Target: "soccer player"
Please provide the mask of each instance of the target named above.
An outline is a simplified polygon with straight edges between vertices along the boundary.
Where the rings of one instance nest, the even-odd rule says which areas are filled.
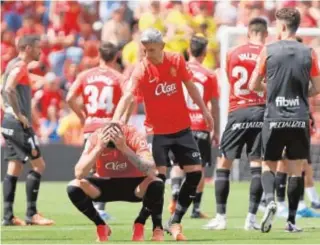
[[[71,108],[78,116],[84,125],[84,129],[85,139],[93,132],[97,124],[105,123],[112,119],[115,109],[122,95],[122,87],[125,81],[125,77],[115,69],[116,62],[119,55],[118,48],[112,43],[107,42],[102,44],[99,48],[100,58],[99,66],[86,70],[79,74],[69,90],[66,100]],[[98,210],[100,215],[106,219],[111,218],[105,211],[105,203],[96,203],[95,206]],[[79,98],[80,97],[82,102],[79,103]]]
[[[190,58],[188,63],[188,67],[191,71],[193,75],[194,81],[206,105],[211,104],[211,113],[214,119],[214,138],[219,138],[219,116],[218,93],[217,79],[214,73],[205,68],[201,64],[206,56],[208,40],[204,36],[194,35],[191,39],[189,48]],[[195,104],[186,91],[185,92],[185,98],[191,121],[191,127],[192,133],[199,147],[203,165],[203,170],[202,177],[197,189],[196,195],[193,201],[193,206],[191,218],[208,218],[204,213],[200,212],[200,205],[205,182],[204,181],[204,168],[211,165],[211,132],[208,128],[205,122],[200,108]],[[170,207],[173,214],[176,205],[175,204],[179,195],[179,191],[183,178],[183,173],[178,166],[174,166],[171,171],[172,177],[171,181],[173,196]]]
[[[277,209],[274,196],[275,188],[275,175],[273,169],[277,162],[282,159],[282,154],[285,148],[291,175],[289,179],[287,194],[288,194],[289,209],[286,230],[290,232],[297,232],[302,231],[295,225],[295,218],[301,192],[302,184],[301,176],[303,164],[308,157],[310,149],[309,112],[308,96],[319,93],[320,89],[320,71],[316,54],[312,49],[296,41],[295,34],[300,24],[300,14],[298,10],[291,8],[281,8],[276,13],[276,23],[277,35],[280,40],[265,47],[262,51],[259,57],[256,68],[251,78],[249,86],[251,90],[260,91],[267,91],[267,97],[266,112],[264,118],[264,123],[262,131],[263,161],[263,168],[262,181],[267,203],[267,207],[261,223],[261,232],[269,232],[272,226],[272,222]],[[309,89],[309,80],[313,86]],[[262,82],[265,78],[266,83]]]
[[[304,217],[320,217],[320,215],[311,209],[307,207],[304,201],[304,196],[305,188],[307,192],[312,192],[313,194],[308,196],[315,197],[314,199],[311,199],[311,203],[312,207],[316,208],[320,208],[320,201],[313,183],[313,170],[312,168],[310,152],[308,159],[304,164],[302,175],[302,179],[303,187],[301,191],[300,199],[298,207],[297,216]],[[277,163],[276,182],[275,180],[276,185],[277,201],[277,216],[288,218],[288,211],[287,206],[285,200],[285,193],[287,182],[288,165],[286,160],[282,160]],[[311,113],[310,114],[310,133],[314,132],[314,127],[315,123]],[[297,36],[296,39],[299,42],[303,42],[302,38]]]
[[[185,85],[188,92],[193,100],[199,107],[203,114],[204,120],[211,131],[213,124],[213,120],[196,86],[193,81],[193,76],[187,66],[182,55],[164,52],[164,44],[161,32],[151,28],[144,31],[141,35],[141,42],[146,56],[137,64],[122,98],[119,103],[114,116],[115,121],[119,120],[130,105],[134,99],[134,95],[139,91],[143,98],[146,112],[146,118],[145,122],[146,130],[151,139],[153,156],[159,172],[159,177],[165,181],[168,162],[168,152],[172,151],[175,158],[186,174],[185,180],[181,187],[176,210],[168,222],[166,229],[172,235],[175,240],[187,240],[182,231],[181,220],[195,196],[197,187],[201,179],[202,173],[201,159],[199,151],[190,129],[190,119],[183,92],[183,84]]]
[[[257,59],[268,34],[266,21],[261,18],[255,18],[249,21],[248,31],[249,43],[237,47],[229,51],[227,55],[227,66],[226,70],[230,85],[229,112],[227,124],[221,140],[220,149],[220,157],[217,162],[215,184],[216,209],[217,215],[203,228],[208,229],[222,230],[226,228],[227,221],[226,218],[226,208],[229,191],[230,182],[229,177],[233,160],[241,157],[242,150],[245,144],[250,163],[252,178],[250,188],[250,197],[249,212],[246,219],[244,228],[247,230],[258,229],[260,228],[256,221],[256,214],[262,194],[261,175],[261,130],[263,123],[263,116],[265,108],[265,95],[262,93],[251,92],[248,88],[248,83],[256,64]]]
[[[20,38],[18,44],[19,53],[17,57],[10,61],[5,72],[2,93],[4,103],[5,111],[1,129],[7,145],[7,149],[5,152],[5,158],[8,163],[7,173],[3,182],[3,204],[4,210],[3,225],[23,225],[27,224],[40,225],[53,225],[53,221],[43,217],[37,210],[37,201],[42,173],[45,169],[45,163],[40,151],[38,140],[31,126],[31,101],[32,97],[31,92],[31,88],[33,82],[37,82],[38,76],[29,74],[27,66],[31,62],[39,59],[40,53],[40,39],[36,36],[29,35]],[[25,222],[17,217],[13,215],[13,206],[16,188],[17,179],[21,175],[24,165],[29,159],[31,163],[32,169],[28,174],[26,181],[27,209]]]
[[[112,123],[108,123],[97,129],[94,133],[90,135],[86,143],[85,148],[78,162],[75,167],[75,180],[71,181],[67,188],[68,196],[75,207],[92,221],[97,227],[97,232],[98,242],[107,241],[111,234],[111,230],[108,225],[104,222],[93,205],[93,201],[104,202],[122,201],[131,202],[143,202],[143,204],[151,213],[153,225],[153,230],[152,241],[164,241],[164,235],[162,225],[162,196],[164,192],[164,184],[162,180],[156,177],[156,168],[149,150],[145,136],[137,132],[135,128],[131,126],[121,125]],[[88,177],[90,171],[95,164],[96,172],[94,176]],[[134,225],[141,225],[137,217]],[[139,240],[144,241],[143,233]],[[136,237],[132,236],[132,240],[137,241]]]

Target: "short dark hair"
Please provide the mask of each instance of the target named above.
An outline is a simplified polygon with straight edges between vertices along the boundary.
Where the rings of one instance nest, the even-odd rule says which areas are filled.
[[[27,46],[33,46],[36,42],[40,41],[40,36],[36,35],[27,35],[25,36],[24,36],[20,38],[19,39],[18,44],[18,48],[20,51],[24,51],[25,50]]]
[[[99,52],[101,57],[105,62],[109,62],[114,60],[115,57],[119,50],[117,47],[117,46],[110,42],[105,42],[101,44],[99,48]]]
[[[190,43],[190,51],[192,56],[197,57],[201,56],[205,50],[207,46],[208,42],[208,40],[204,37],[195,35],[193,36],[192,37]]]
[[[303,39],[301,37],[297,36],[296,37],[296,41],[301,42],[299,43],[303,43]]]
[[[297,9],[293,8],[283,8],[276,11],[276,19],[283,21],[287,24],[286,25],[290,32],[295,33],[299,27],[301,19],[300,13]]]
[[[267,27],[268,29],[267,22],[264,18],[258,17],[255,18],[251,19],[249,22],[248,28],[249,32],[263,33],[267,32]]]

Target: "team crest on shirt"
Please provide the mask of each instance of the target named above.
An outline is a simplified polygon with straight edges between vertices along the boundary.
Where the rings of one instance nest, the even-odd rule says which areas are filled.
[[[170,67],[170,74],[174,77],[178,76],[177,75],[177,71],[175,67]]]

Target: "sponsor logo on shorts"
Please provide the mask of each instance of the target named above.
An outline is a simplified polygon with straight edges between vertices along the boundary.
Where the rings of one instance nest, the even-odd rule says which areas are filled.
[[[245,123],[236,123],[232,124],[232,129],[231,129],[232,131],[237,130],[243,129],[256,128],[262,128],[263,126],[263,122],[249,122]]]
[[[115,161],[117,162],[109,162],[105,164],[105,168],[108,170],[118,171],[122,171],[126,170],[128,166],[127,162],[119,162]]]
[[[1,128],[1,132],[5,135],[12,136],[14,134],[14,130],[13,129]]]
[[[155,93],[156,96],[159,96],[163,94],[169,96],[170,96],[175,93],[177,92],[177,90],[176,83],[173,83],[169,84],[166,82],[162,83],[160,83],[156,86]]]
[[[193,152],[192,155],[193,159],[194,158],[200,157],[200,153],[198,152]]]
[[[269,125],[269,129],[284,128],[306,128],[306,122],[304,121],[286,121],[282,122],[270,122]]]
[[[209,135],[209,133],[207,132],[203,132],[193,131],[192,133],[195,138],[196,136],[196,138],[205,140],[208,139]]]
[[[285,97],[279,96],[278,96],[275,101],[276,102],[276,106],[279,107],[299,107],[300,105],[299,96],[298,96],[294,99],[286,99]]]

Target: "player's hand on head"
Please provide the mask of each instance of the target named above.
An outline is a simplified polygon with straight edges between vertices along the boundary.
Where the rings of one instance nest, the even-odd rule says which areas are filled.
[[[106,127],[102,128],[97,132],[98,139],[97,146],[101,149],[107,148],[106,147],[108,143],[111,139],[109,134],[108,133],[108,128]]]
[[[113,142],[117,149],[122,150],[126,147],[126,139],[121,129],[119,124],[113,124],[112,126],[108,128],[108,136],[109,136],[111,141]]]

